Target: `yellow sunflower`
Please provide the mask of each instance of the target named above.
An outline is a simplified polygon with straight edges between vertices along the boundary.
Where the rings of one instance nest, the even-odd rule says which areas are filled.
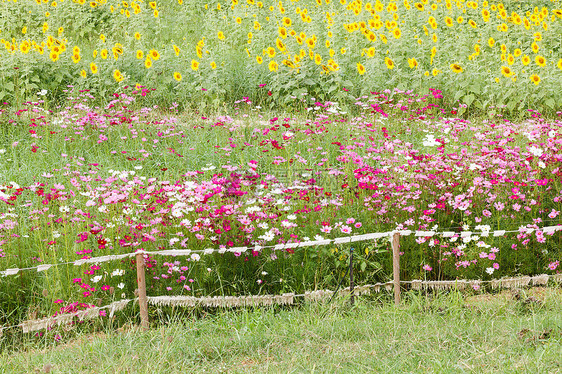
[[[513,73],[510,67],[506,66],[502,66],[501,68],[501,72],[505,77],[509,77],[513,75]]]
[[[538,54],[535,58],[535,62],[538,66],[542,67],[546,66],[546,60],[543,56],[539,55]]]
[[[115,69],[113,73],[113,77],[117,82],[121,82],[124,78],[119,70]]]
[[[395,66],[393,61],[390,58],[386,57],[385,59],[385,63],[388,69],[392,70],[394,67]]]
[[[195,60],[192,60],[191,65],[192,70],[197,71],[199,67],[199,62]]]
[[[358,62],[357,65],[357,70],[360,75],[364,75],[364,74],[366,71],[365,67],[362,64]]]
[[[177,81],[178,81],[178,82],[182,80],[182,75],[178,72],[174,72],[173,74],[173,78]]]
[[[278,69],[278,65],[276,61],[273,60],[269,62],[268,67],[270,71],[277,71]]]
[[[460,73],[464,70],[463,69],[458,63],[454,63],[450,65],[451,70],[455,73]]]
[[[538,85],[539,84],[541,80],[539,76],[535,74],[534,74],[530,76],[530,80],[536,85]]]

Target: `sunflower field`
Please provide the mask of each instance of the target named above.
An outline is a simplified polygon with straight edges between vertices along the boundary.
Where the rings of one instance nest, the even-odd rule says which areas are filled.
[[[67,85],[93,90],[103,96],[121,87],[140,85],[157,90],[153,97],[159,101],[218,105],[244,97],[271,105],[287,104],[306,93],[323,100],[343,100],[391,87],[428,94],[430,87],[440,87],[448,101],[462,104],[460,111],[485,109],[495,105],[514,113],[528,107],[553,112],[560,108],[562,101],[562,8],[559,1],[506,2],[433,0],[403,1],[320,0],[280,1],[232,0],[209,3],[197,0],[127,1],[105,0],[2,0],[0,23],[0,101],[15,105],[24,102],[41,90],[48,92],[45,99],[60,100]]]

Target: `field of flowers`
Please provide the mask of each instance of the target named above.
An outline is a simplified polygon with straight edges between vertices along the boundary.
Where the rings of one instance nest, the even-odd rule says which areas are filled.
[[[491,106],[504,106],[513,114],[528,108],[552,112],[560,108],[562,92],[559,88],[562,77],[562,12],[559,0],[497,3],[491,2],[436,0],[373,2],[338,0],[263,1],[235,0],[213,2],[174,0],[153,1],[79,0],[2,0],[0,23],[0,41],[4,46],[0,51],[0,101],[19,104],[44,89],[49,100],[64,98],[62,90],[69,83],[78,88],[94,89],[104,97],[120,87],[139,84],[158,89],[154,99],[160,101],[219,106],[224,100],[231,102],[245,96],[271,105],[290,104],[294,97],[307,93],[323,100],[341,101],[391,87],[425,93],[432,87],[440,87],[449,102],[458,100],[469,109],[484,110]]]
[[[497,278],[502,276],[559,272],[560,233],[541,229],[562,223],[561,149],[562,14],[558,1],[531,4],[439,1],[372,3],[320,0],[269,3],[251,0],[209,4],[182,0],[154,2],[3,0],[0,11],[0,60],[0,322],[0,326],[49,315],[69,313],[133,296],[137,287],[134,258],[100,264],[58,265],[44,271],[23,270],[11,275],[3,271],[145,250],[186,249],[197,251],[187,257],[147,256],[149,295],[210,295],[276,294],[334,287],[343,276],[349,261],[349,244],[277,250],[274,245],[396,230],[449,231],[452,237],[418,235],[401,239],[403,279]],[[358,284],[389,280],[392,270],[390,244],[387,238],[354,244],[354,273]],[[492,230],[517,231],[493,236]]]
[[[74,261],[103,255],[128,253],[143,249],[220,249],[213,253],[194,253],[189,257],[147,257],[149,295],[217,295],[279,293],[335,286],[348,264],[349,244],[278,250],[270,245],[400,229],[453,231],[453,237],[428,236],[406,237],[401,241],[403,276],[408,279],[496,278],[505,275],[559,272],[560,235],[540,228],[560,224],[561,198],[561,119],[546,120],[536,111],[529,111],[525,121],[511,122],[498,115],[472,122],[450,115],[459,108],[443,108],[441,91],[433,89],[428,96],[399,91],[377,92],[355,100],[357,115],[350,116],[333,103],[309,98],[301,99],[302,112],[288,117],[267,117],[248,98],[238,101],[231,115],[189,117],[173,107],[165,109],[144,105],[152,91],[136,87],[114,95],[105,107],[94,107],[95,96],[69,88],[67,105],[51,113],[42,102],[28,103],[16,111],[2,110],[0,145],[0,270]],[[56,313],[66,313],[123,298],[132,298],[136,285],[134,258],[95,265],[61,265],[41,272],[25,271],[3,277],[0,283],[1,323]],[[354,263],[357,283],[388,281],[392,270],[389,239],[356,243]],[[495,229],[518,231],[499,236],[486,234]],[[240,253],[232,248],[248,245],[254,249]]]

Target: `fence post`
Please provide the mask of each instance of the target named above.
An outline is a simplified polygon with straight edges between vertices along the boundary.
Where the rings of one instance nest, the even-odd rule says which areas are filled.
[[[355,299],[354,296],[354,287],[353,268],[353,253],[354,249],[352,246],[350,249],[350,262],[349,266],[350,278],[350,300],[352,307],[354,304]]]
[[[393,259],[393,272],[394,294],[395,304],[398,305],[400,304],[400,258],[399,241],[400,235],[398,232],[394,232],[392,239]]]
[[[142,253],[137,253],[136,256],[137,278],[139,303],[141,322],[141,326],[143,330],[148,330],[149,325],[148,314],[148,307],[146,291],[145,270],[145,262]]]

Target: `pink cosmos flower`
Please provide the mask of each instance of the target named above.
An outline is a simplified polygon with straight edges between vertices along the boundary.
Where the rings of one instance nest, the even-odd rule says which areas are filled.
[[[343,224],[340,228],[340,231],[343,233],[347,234],[351,233],[352,230],[350,226],[344,225]]]
[[[427,265],[425,265],[421,268],[426,271],[428,271],[428,272],[433,270],[431,266],[426,264]]]
[[[549,218],[553,218],[552,219],[557,217],[560,213],[560,211],[555,211],[557,210],[553,209],[552,210],[548,215]]]

